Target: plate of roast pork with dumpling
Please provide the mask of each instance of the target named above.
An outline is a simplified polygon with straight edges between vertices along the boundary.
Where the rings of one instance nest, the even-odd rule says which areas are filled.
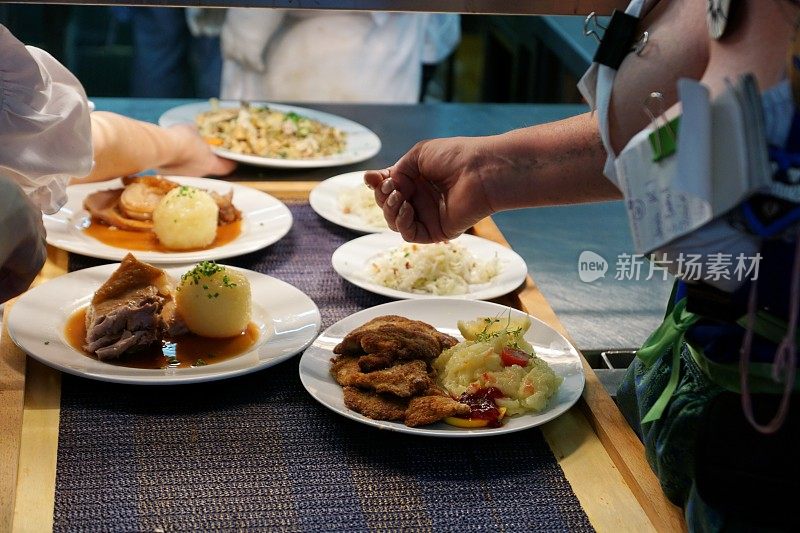
[[[275,197],[250,187],[215,179],[169,176],[128,176],[109,181],[67,186],[68,201],[56,214],[43,216],[49,244],[68,251],[92,257],[121,261],[128,252],[134,252],[141,261],[157,264],[175,264],[229,258],[261,249],[276,242],[288,233],[292,224],[292,216],[287,206]]]
[[[318,333],[321,321],[318,307],[304,292],[290,284],[268,275],[211,261],[161,268],[127,254],[121,262],[74,271],[41,284],[21,295],[6,316],[9,336],[26,353],[45,364],[67,373],[104,381],[142,385],[180,384],[224,379],[264,369],[290,358],[309,346]]]

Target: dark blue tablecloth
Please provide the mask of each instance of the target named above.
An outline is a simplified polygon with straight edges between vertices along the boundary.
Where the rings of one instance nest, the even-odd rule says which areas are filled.
[[[308,531],[413,530],[570,531],[592,530],[589,522],[538,428],[495,438],[447,440],[385,432],[336,415],[314,401],[300,385],[296,358],[264,371],[220,382],[168,387],[108,384],[65,375],[63,380],[54,523],[55,531],[291,530]],[[295,222],[288,236],[267,249],[225,262],[273,275],[301,288],[320,306],[324,328],[355,311],[387,301],[342,281],[329,265],[332,250],[356,235],[319,219],[306,204],[290,206]],[[102,261],[71,255],[70,270],[86,268]]]

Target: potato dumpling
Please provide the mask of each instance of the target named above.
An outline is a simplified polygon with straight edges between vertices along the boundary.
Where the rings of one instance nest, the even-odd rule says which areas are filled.
[[[206,192],[189,186],[181,186],[173,189],[163,197],[153,212],[153,230],[160,242],[167,248],[177,250],[195,249],[207,247],[213,242],[216,236],[219,207],[211,196]]]
[[[190,331],[201,336],[217,338],[231,337],[241,334],[247,327],[251,318],[251,292],[249,282],[243,274],[208,261],[204,261],[182,276],[176,297],[178,311]]]

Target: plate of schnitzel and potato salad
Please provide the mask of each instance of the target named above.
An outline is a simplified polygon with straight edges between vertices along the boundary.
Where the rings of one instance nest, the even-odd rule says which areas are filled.
[[[309,393],[320,403],[341,415],[378,428],[407,433],[441,437],[479,437],[515,432],[543,424],[568,410],[579,398],[584,386],[584,376],[578,352],[564,337],[541,321],[515,309],[485,301],[440,298],[424,300],[401,300],[363,310],[336,323],[323,332],[303,354],[299,367],[301,381]]]

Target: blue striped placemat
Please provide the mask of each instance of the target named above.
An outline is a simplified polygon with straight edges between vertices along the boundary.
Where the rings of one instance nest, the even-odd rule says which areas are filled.
[[[592,527],[538,429],[484,439],[446,440],[385,432],[336,415],[314,401],[300,385],[296,358],[263,371],[226,381],[170,387],[151,387],[111,384],[63,375],[54,524],[55,531],[164,531],[259,530],[320,531],[406,530],[587,531]],[[329,264],[333,250],[356,235],[320,219],[307,204],[290,205],[295,224],[287,237],[264,250],[224,262],[270,274],[303,289],[320,307],[324,328],[355,311],[388,301],[342,281]],[[70,271],[103,262],[71,254]]]

